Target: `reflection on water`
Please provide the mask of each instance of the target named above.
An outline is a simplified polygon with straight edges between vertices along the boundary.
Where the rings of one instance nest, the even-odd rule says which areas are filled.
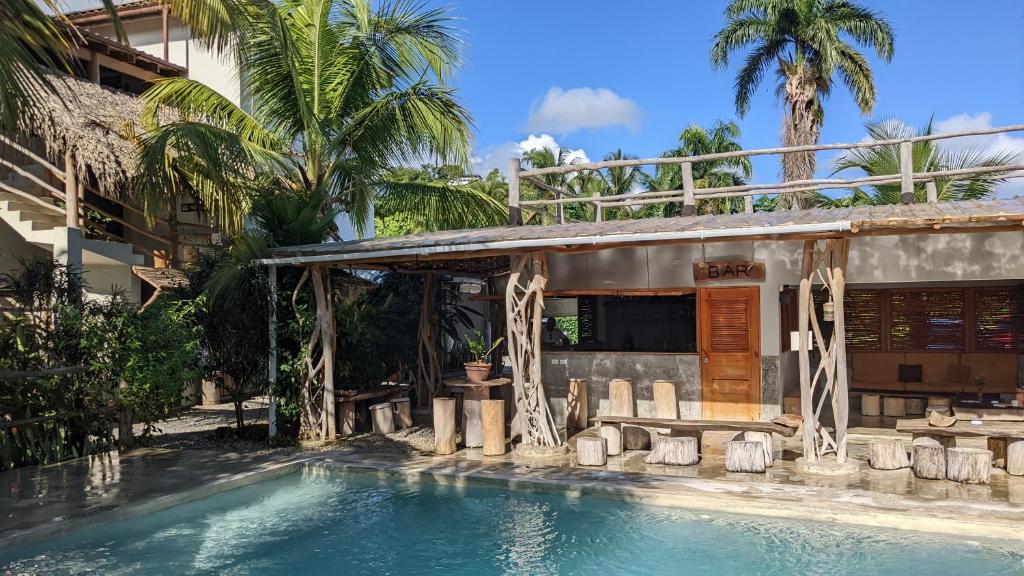
[[[511,575],[596,574],[818,574],[831,576],[899,574],[1024,574],[1024,554],[1014,549],[926,534],[865,529],[839,525],[703,513],[641,505],[601,498],[528,493],[470,484],[451,485],[386,479],[370,474],[331,474],[305,472],[243,488],[139,518],[105,524],[0,558],[0,573],[29,574],[289,574],[507,574]]]

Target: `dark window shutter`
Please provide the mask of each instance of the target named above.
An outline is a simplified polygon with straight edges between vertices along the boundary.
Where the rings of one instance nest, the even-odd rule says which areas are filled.
[[[846,340],[848,350],[877,351],[881,350],[881,295],[878,291],[866,290],[854,290],[846,292],[844,300]]]
[[[964,351],[966,338],[964,315],[965,295],[963,289],[957,290],[897,291],[890,292],[891,333],[891,349],[915,351],[940,350]]]
[[[975,327],[976,349],[980,351],[1024,351],[1024,287],[1012,287],[1010,288],[978,288],[975,293]]]
[[[590,296],[583,296],[578,298],[577,304],[578,304],[577,316],[578,320],[578,335],[579,343],[584,344],[591,344],[597,342],[597,321],[596,316],[597,310],[596,297]]]

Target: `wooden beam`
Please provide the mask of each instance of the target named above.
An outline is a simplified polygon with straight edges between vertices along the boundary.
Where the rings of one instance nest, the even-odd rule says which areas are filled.
[[[107,68],[145,81],[152,82],[164,78],[161,75],[144,69],[138,66],[112,57],[108,55],[102,54],[97,51],[92,51],[95,55],[95,60],[97,64]],[[92,55],[89,50],[82,48],[76,48],[76,57],[85,60],[92,60]]]
[[[78,184],[77,168],[74,156],[69,149],[64,155],[65,163],[65,191],[64,191],[66,206],[66,224],[68,228],[79,229],[81,222],[79,200],[80,196],[80,192]]]
[[[509,163],[508,181],[509,191],[508,203],[509,209],[509,223],[512,225],[518,225],[522,224],[522,219],[520,205],[520,178],[521,162],[520,158],[510,158]]]
[[[691,216],[696,213],[694,193],[694,181],[692,171],[692,163],[687,161],[681,164],[683,184],[683,197],[684,199],[683,216]]]

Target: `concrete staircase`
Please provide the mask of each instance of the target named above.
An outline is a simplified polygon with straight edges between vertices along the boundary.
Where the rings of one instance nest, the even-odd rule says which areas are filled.
[[[51,252],[66,241],[60,239],[67,236],[66,223],[66,213],[62,204],[52,198],[50,191],[40,184],[39,180],[59,190],[63,189],[63,182],[53,176],[46,167],[36,164],[18,165],[20,170],[32,175],[35,179],[6,167],[0,173],[0,218],[27,242]],[[83,265],[141,265],[145,263],[144,256],[136,252],[132,244],[91,239],[81,239]]]

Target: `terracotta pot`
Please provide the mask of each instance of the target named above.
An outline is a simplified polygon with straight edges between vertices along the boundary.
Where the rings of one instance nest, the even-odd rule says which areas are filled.
[[[469,381],[478,383],[486,381],[490,373],[491,367],[491,363],[473,362],[466,362],[464,366],[467,378]]]

